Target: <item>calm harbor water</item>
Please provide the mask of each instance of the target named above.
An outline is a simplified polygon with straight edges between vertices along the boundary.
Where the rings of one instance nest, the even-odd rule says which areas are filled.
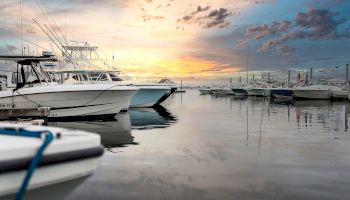
[[[348,199],[350,195],[350,140],[348,125],[350,106],[349,102],[313,101],[273,101],[267,98],[239,98],[232,96],[225,97],[205,95],[201,95],[195,90],[189,90],[184,94],[176,94],[164,103],[165,108],[151,109],[135,109],[117,116],[117,120],[108,121],[50,122],[48,125],[82,129],[100,133],[107,151],[100,160],[99,168],[95,173],[64,195],[65,200],[89,199],[252,199]]]

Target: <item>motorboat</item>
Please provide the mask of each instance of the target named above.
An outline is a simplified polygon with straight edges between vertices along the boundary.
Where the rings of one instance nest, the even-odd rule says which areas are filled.
[[[281,99],[292,99],[293,97],[293,93],[291,89],[289,88],[274,88],[270,89],[271,96],[272,98]]]
[[[266,84],[268,83],[253,82],[251,83],[249,83],[246,90],[247,90],[248,97],[249,96],[254,96],[265,97],[269,97],[270,95],[270,90],[268,86]]]
[[[313,85],[300,87],[295,88],[292,90],[294,98],[305,99],[331,99],[333,93],[341,92],[342,90],[342,88],[337,86],[325,85],[315,85],[317,84]]]
[[[45,191],[45,188],[57,185],[90,176],[96,169],[98,165],[98,158],[103,154],[104,150],[101,144],[99,135],[83,131],[73,130],[69,130],[61,128],[27,125],[15,124],[0,124],[0,199],[13,199],[16,195],[16,199],[22,199],[32,192]]]
[[[246,89],[244,84],[236,84],[232,86],[231,89],[234,95],[239,96],[247,96],[248,94],[247,89]]]
[[[131,98],[140,90],[134,86],[121,86],[117,84],[105,83],[107,84],[66,84],[62,85],[52,81],[51,77],[47,73],[40,64],[41,61],[56,60],[52,57],[42,56],[38,57],[8,56],[2,56],[0,59],[11,60],[17,62],[17,71],[11,76],[7,76],[7,87],[0,90],[0,111],[6,111],[9,116],[15,117],[32,116],[33,112],[26,112],[29,110],[39,110],[46,109],[45,117],[89,116],[94,115],[114,115],[120,112],[121,110],[129,107]]]
[[[130,103],[130,107],[151,107],[156,105],[160,103],[161,98],[169,93],[173,93],[172,88],[176,86],[173,84],[165,84],[153,83],[130,81],[126,81],[119,77],[117,71],[108,70],[61,70],[57,71],[51,71],[51,72],[59,75],[54,77],[58,80],[62,78],[61,83],[66,84],[106,84],[104,83],[115,84],[121,86],[133,86],[139,89],[137,93],[133,96]],[[128,110],[127,106],[124,110]]]
[[[209,87],[206,87],[199,89],[200,94],[204,95],[209,94],[210,94],[211,89]]]

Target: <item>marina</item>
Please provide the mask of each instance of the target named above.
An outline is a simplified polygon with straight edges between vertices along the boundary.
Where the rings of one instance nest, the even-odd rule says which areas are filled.
[[[8,0],[0,2],[0,120],[0,200],[14,200],[147,199],[237,199],[241,200],[282,199],[348,200],[350,195],[350,137],[349,133],[350,103],[349,56],[350,44],[350,3],[343,1],[279,1],[250,0],[218,1],[181,0],[75,1]]]

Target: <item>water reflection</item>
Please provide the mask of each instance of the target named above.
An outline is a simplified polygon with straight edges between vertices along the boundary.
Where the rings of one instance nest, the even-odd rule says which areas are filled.
[[[161,128],[165,128],[169,126],[173,123],[177,121],[177,119],[166,109],[162,106],[158,106],[154,108],[135,108],[129,109],[130,118],[132,129],[144,129]]]
[[[71,200],[78,199],[244,199],[348,199],[350,192],[348,188],[350,181],[349,165],[350,161],[349,146],[350,136],[347,132],[348,102],[336,102],[274,101],[267,98],[255,98],[216,97],[208,95],[199,95],[198,91],[187,90],[182,96],[178,94],[173,95],[166,103],[178,120],[175,125],[165,129],[139,130],[134,132],[135,140],[140,142],[140,146],[131,146],[125,149],[122,153],[114,154],[107,152],[101,161],[100,167],[93,177],[72,193],[67,199]],[[138,116],[147,116],[153,113],[137,110]],[[142,123],[139,127],[146,126]],[[172,123],[170,119],[167,123]]]
[[[134,138],[131,133],[131,129],[140,129],[165,128],[176,122],[176,118],[167,110],[164,107],[160,106],[155,108],[147,108],[131,109],[127,112],[123,113],[120,113],[113,118],[97,119],[92,120],[80,121],[76,118],[74,121],[62,119],[57,119],[54,121],[49,121],[46,125],[51,126],[73,129],[78,129],[87,131],[97,133],[101,135],[101,141],[106,148],[121,147],[128,145],[137,145],[138,143],[134,141]]]

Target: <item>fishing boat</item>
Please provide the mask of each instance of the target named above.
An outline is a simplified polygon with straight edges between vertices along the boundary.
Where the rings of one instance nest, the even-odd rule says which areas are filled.
[[[297,87],[292,90],[294,98],[305,99],[331,99],[332,97],[332,93],[334,93],[342,91],[342,88],[337,86],[325,85],[311,85],[309,86]]]
[[[7,111],[11,114],[16,111],[38,110],[44,108],[48,110],[47,117],[87,116],[96,115],[114,115],[118,113],[123,109],[129,107],[131,98],[137,93],[138,88],[133,86],[122,86],[115,84],[91,84],[77,85],[73,84],[61,85],[53,82],[51,78],[41,65],[40,61],[55,61],[55,57],[42,55],[38,57],[28,56],[1,56],[0,59],[15,61],[17,62],[17,71],[13,73],[15,75],[7,77],[8,86],[0,91],[0,111]],[[17,112],[15,117],[30,116],[30,112]],[[13,88],[10,83],[15,83]]]
[[[101,144],[99,135],[87,132],[75,130],[70,130],[59,128],[27,125],[13,124],[0,124],[0,198],[11,199],[16,195],[16,199],[23,199],[25,194],[34,191],[43,190],[43,188],[56,185],[89,176],[94,172],[97,167],[99,157],[103,154],[104,150]]]
[[[130,107],[151,107],[159,104],[162,97],[168,94],[175,85],[173,84],[167,84],[153,83],[130,81],[126,81],[118,76],[118,71],[94,70],[59,70],[50,72],[54,74],[59,76],[52,76],[64,84],[106,84],[106,83],[119,85],[122,86],[134,86],[139,89],[137,93],[131,98]],[[127,110],[128,106],[124,109]]]

